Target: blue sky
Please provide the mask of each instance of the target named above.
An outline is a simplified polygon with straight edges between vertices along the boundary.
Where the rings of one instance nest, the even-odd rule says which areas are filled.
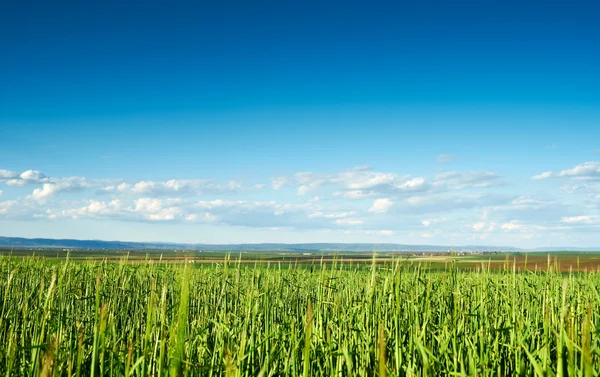
[[[0,8],[0,235],[9,236],[229,243],[246,242],[386,242],[430,244],[475,244],[533,246],[599,246],[600,210],[600,30],[596,18],[600,7],[592,2],[488,1],[459,2],[298,2],[276,1],[240,2],[60,2],[4,2]]]

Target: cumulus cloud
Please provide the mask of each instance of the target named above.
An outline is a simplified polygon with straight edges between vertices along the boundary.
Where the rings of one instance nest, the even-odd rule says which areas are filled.
[[[332,226],[357,228],[364,224],[364,220],[356,217],[358,213],[354,211],[331,211],[310,203],[298,204],[280,203],[272,201],[268,202],[221,200],[199,201],[188,198],[167,198],[143,197],[130,200],[115,199],[111,201],[87,200],[76,202],[65,202],[59,207],[48,208],[38,207],[33,213],[33,217],[54,220],[62,218],[84,219],[116,219],[124,221],[208,223],[219,225],[225,225],[264,228],[314,229],[326,229]]]
[[[54,220],[62,218],[83,219],[98,219],[107,218],[128,219],[129,213],[133,213],[132,208],[119,200],[114,200],[107,202],[92,200],[86,200],[79,205],[74,205],[68,208],[54,209],[48,209],[43,212],[34,214],[33,217],[38,218],[44,218]]]
[[[21,179],[27,182],[36,183],[45,179],[46,177],[42,172],[33,170],[27,170],[20,175],[20,179]]]
[[[501,226],[501,229],[507,232],[518,230],[520,230],[524,227],[516,220],[512,220],[512,221],[505,223]]]
[[[43,202],[52,197],[60,193],[81,191],[87,189],[96,188],[106,184],[106,180],[89,180],[84,177],[70,177],[66,178],[53,179],[47,183],[43,183],[41,188],[36,188],[28,198],[41,202]]]
[[[19,199],[14,200],[0,201],[0,217],[5,218],[16,218],[21,219],[26,218],[31,216],[30,210],[29,206]]]
[[[57,185],[53,183],[45,183],[42,188],[38,188],[34,190],[30,197],[31,198],[38,201],[42,201],[53,195],[58,192],[59,189]]]
[[[456,156],[448,154],[442,154],[437,157],[436,162],[441,163],[447,163],[455,161],[458,159]]]
[[[27,202],[20,198],[12,200],[0,201],[0,217],[6,218],[19,219],[24,219],[31,218],[34,209],[31,203]]]
[[[276,177],[271,179],[272,187],[277,190],[278,189],[285,187],[289,184],[289,180],[285,177]]]
[[[554,173],[550,171],[546,171],[537,175],[532,176],[531,179],[536,180],[541,180],[546,179],[552,177]]]
[[[587,194],[592,193],[596,193],[600,192],[600,185],[596,184],[597,185],[583,184],[572,184],[568,183],[570,184],[565,184],[560,187],[561,190],[567,193],[571,194],[580,193]]]
[[[235,181],[230,181],[225,184],[220,184],[209,180],[193,179],[189,180],[148,181],[140,181],[132,184],[126,183],[122,183],[116,186],[111,185],[103,188],[102,191],[105,193],[118,193],[149,196],[158,196],[181,195],[186,196],[216,194],[225,194],[237,192],[243,188],[242,183]],[[260,188],[263,186],[255,186],[252,188]]]
[[[297,195],[301,196],[318,189],[327,186],[337,186],[347,191],[336,191],[334,195],[346,197],[352,199],[359,199],[381,193],[422,191],[426,189],[427,185],[424,178],[419,177],[415,178],[410,178],[406,176],[395,173],[387,172],[377,172],[368,167],[359,167],[332,174],[322,174],[311,172],[300,172],[288,177],[276,177],[271,179],[273,189],[278,189],[284,187],[297,187]]]
[[[14,179],[15,178],[19,177],[19,174],[15,172],[7,170],[0,169],[0,180]]]
[[[386,213],[393,206],[394,202],[389,198],[381,198],[375,200],[369,210],[369,212],[378,213]]]
[[[26,185],[43,183],[48,181],[48,177],[45,176],[42,172],[34,170],[28,170],[21,173],[18,173],[6,170],[0,170],[0,180],[3,180],[6,185],[11,186],[24,186]]]
[[[398,179],[398,175],[393,173],[384,173],[360,170],[351,170],[343,172],[332,178],[332,182],[338,183],[347,188],[353,190],[362,190],[395,183]]]
[[[575,166],[575,167],[563,170],[556,172],[549,171],[533,176],[532,179],[537,180],[552,178],[573,178],[581,180],[600,180],[600,162],[586,162]]]
[[[0,201],[0,215],[4,215],[7,214],[12,207],[16,206],[16,201]]]
[[[11,199],[20,190],[26,191],[20,199],[0,202],[0,217],[5,218],[35,218],[57,220],[62,218],[87,219],[112,219],[143,222],[177,222],[272,229],[321,230],[376,236],[402,235],[402,240],[420,239],[422,233],[435,238],[446,237],[457,242],[490,237],[500,243],[500,235],[508,240],[522,238],[529,234],[575,230],[582,233],[600,223],[595,215],[600,208],[600,186],[593,182],[573,181],[565,182],[560,193],[527,192],[511,186],[494,193],[481,189],[505,184],[498,174],[483,171],[445,172],[429,177],[410,176],[389,172],[379,172],[365,166],[330,174],[306,172],[271,179],[272,190],[290,187],[290,191],[245,194],[252,190],[264,189],[264,185],[249,185],[235,180],[219,182],[199,179],[155,181],[151,180],[127,181],[120,179],[92,179],[83,177],[53,178],[35,170],[20,172],[0,170],[0,183],[18,180],[14,185],[39,185],[32,188],[12,188],[3,193]],[[593,169],[572,171],[548,174],[590,180]],[[295,191],[305,198],[297,198],[291,191]],[[586,193],[571,196],[565,193]],[[278,201],[269,201],[276,194]]]
[[[240,182],[233,180],[223,183],[217,183],[211,180],[193,179],[158,181],[144,180],[132,183],[126,182],[122,179],[92,179],[84,177],[49,177],[37,170],[29,170],[19,173],[8,170],[0,170],[0,181],[9,186],[42,185],[34,189],[28,199],[39,201],[44,201],[60,193],[73,192],[90,189],[95,189],[96,194],[108,194],[117,195],[126,194],[138,196],[161,197],[176,195],[181,196],[229,194],[247,190],[260,190],[266,186],[259,184],[245,186]]]
[[[420,222],[424,227],[428,227],[434,224],[439,222],[439,220],[435,219],[424,219],[426,220],[421,220]]]
[[[486,223],[484,222],[478,222],[474,224],[473,224],[472,228],[477,231],[481,231],[482,230],[486,227]]]
[[[421,177],[417,177],[409,180],[405,182],[396,185],[396,189],[397,188],[404,191],[417,191],[425,187],[425,179]]]
[[[472,225],[472,229],[477,232],[485,232],[489,233],[493,231],[495,228],[495,224],[493,223],[489,223],[484,221],[480,221],[478,222],[477,222]]]
[[[145,219],[155,221],[166,221],[173,220],[177,217],[181,217],[183,215],[184,211],[177,206],[181,201],[177,199],[165,200],[154,198],[142,198],[135,200],[134,212],[142,215]]]
[[[593,180],[600,179],[600,162],[586,162],[569,169],[563,170],[557,174],[561,177],[573,177],[578,179],[589,180]]]

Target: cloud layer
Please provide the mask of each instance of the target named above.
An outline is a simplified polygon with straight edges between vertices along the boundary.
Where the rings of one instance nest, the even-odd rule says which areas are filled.
[[[0,219],[26,221],[92,220],[129,223],[171,223],[295,231],[307,230],[365,237],[393,237],[395,242],[428,242],[451,243],[490,242],[504,244],[533,242],[553,237],[565,243],[591,236],[600,229],[600,182],[600,162],[586,162],[566,169],[535,174],[529,182],[549,181],[544,192],[530,190],[526,182],[509,182],[499,174],[491,171],[466,171],[450,170],[416,176],[390,171],[380,171],[364,166],[331,173],[315,172],[300,172],[252,182],[228,179],[220,180],[201,178],[129,181],[122,178],[56,177],[34,169],[22,171],[0,170]],[[450,162],[453,158],[441,155],[438,162]]]

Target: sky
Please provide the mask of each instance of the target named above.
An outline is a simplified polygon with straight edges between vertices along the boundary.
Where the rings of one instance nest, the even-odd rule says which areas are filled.
[[[206,243],[313,242],[350,242],[452,245],[508,245],[520,247],[600,246],[600,27],[597,21],[600,5],[594,2],[468,1],[218,1],[25,1],[0,2],[0,236]]]

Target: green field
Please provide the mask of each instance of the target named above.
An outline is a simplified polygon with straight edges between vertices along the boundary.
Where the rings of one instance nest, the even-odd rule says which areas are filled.
[[[20,257],[13,254],[0,258],[0,374],[7,376],[199,376],[446,376],[594,376],[600,374],[600,277],[595,254],[588,254],[588,259],[566,254],[471,256],[418,260],[419,256],[390,256],[368,260],[368,254],[350,261],[338,255],[269,260],[267,255],[250,255],[230,261],[208,255],[205,263],[163,263],[158,255],[116,261],[85,259],[66,260],[49,256]]]

